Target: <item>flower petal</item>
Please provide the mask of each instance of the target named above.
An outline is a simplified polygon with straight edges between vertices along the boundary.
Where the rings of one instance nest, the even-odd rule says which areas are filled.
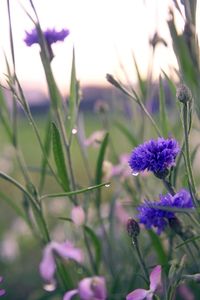
[[[161,266],[159,265],[155,267],[152,271],[150,275],[150,290],[154,292],[160,284],[161,282]]]
[[[78,290],[73,290],[66,292],[63,298],[63,300],[69,300],[76,294],[78,294]]]
[[[43,254],[43,257],[41,262],[39,266],[40,273],[44,280],[49,282],[53,281],[53,277],[56,267],[55,262],[52,251],[52,242],[45,247]]]
[[[126,300],[141,300],[146,299],[144,298],[148,295],[149,291],[144,289],[137,289],[127,295],[126,298]]]
[[[84,279],[80,281],[79,286],[79,294],[81,299],[85,300],[90,299],[94,296],[93,292],[91,288],[92,281],[92,277],[90,278],[84,278]]]
[[[77,248],[75,248],[71,242],[68,241],[63,243],[52,242],[52,247],[55,252],[59,255],[64,258],[69,258],[76,261],[80,263],[83,262],[83,253],[81,249]]]
[[[0,289],[0,297],[5,295],[6,291],[4,289]]]
[[[92,277],[88,277],[81,280],[78,287],[79,293],[81,300],[87,300],[91,299],[98,300],[105,300],[107,296],[106,285],[104,277],[99,276],[96,276]]]

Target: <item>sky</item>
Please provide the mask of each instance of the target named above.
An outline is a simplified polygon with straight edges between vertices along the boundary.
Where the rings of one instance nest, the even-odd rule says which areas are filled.
[[[41,23],[43,29],[50,28],[54,28],[58,29],[67,28],[70,30],[70,35],[66,38],[64,43],[58,43],[53,46],[53,50],[55,55],[52,64],[53,71],[58,84],[62,91],[67,92],[69,84],[72,53],[73,46],[75,47],[77,76],[80,81],[81,85],[92,84],[98,84],[107,85],[105,77],[106,73],[110,73],[123,80],[124,78],[124,69],[127,74],[130,82],[135,82],[136,76],[132,56],[133,52],[143,75],[145,76],[151,57],[148,41],[157,28],[158,32],[168,40],[169,38],[166,22],[168,18],[168,10],[169,4],[173,1],[165,0],[71,0],[34,0],[34,1]],[[37,90],[45,90],[46,88],[43,70],[41,65],[38,44],[28,48],[24,43],[25,31],[33,29],[33,24],[26,14],[23,8],[24,7],[32,14],[31,8],[28,0],[11,0],[11,11],[15,50],[16,62],[16,68],[19,79],[25,87]],[[5,77],[6,70],[5,67],[4,52],[10,61],[10,55],[6,1],[1,1],[0,18],[0,58],[2,63],[0,65],[0,76],[1,82]],[[167,71],[175,62],[172,52],[161,45],[156,52],[155,71],[155,76],[158,76],[161,67]]]

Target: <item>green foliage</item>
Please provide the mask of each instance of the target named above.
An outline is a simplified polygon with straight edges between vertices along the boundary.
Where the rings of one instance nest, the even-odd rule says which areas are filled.
[[[69,191],[70,191],[70,186],[69,179],[66,166],[62,145],[60,134],[58,129],[55,124],[56,123],[52,123],[52,142],[54,158],[56,164],[58,175],[59,176],[62,183],[63,188],[66,192]]]

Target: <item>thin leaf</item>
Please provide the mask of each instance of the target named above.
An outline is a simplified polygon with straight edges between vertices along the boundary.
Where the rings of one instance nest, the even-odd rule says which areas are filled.
[[[124,135],[133,147],[136,147],[138,144],[137,138],[134,135],[134,133],[129,131],[129,129],[120,122],[118,120],[117,122],[116,120],[115,125],[120,132]]]
[[[143,98],[145,99],[146,97],[147,88],[144,80],[143,80],[141,75],[139,69],[134,53],[132,53],[132,55],[136,71],[137,76],[137,80],[139,84],[140,90]]]
[[[72,196],[75,195],[83,193],[89,192],[93,190],[98,189],[102,187],[106,187],[105,186],[110,184],[108,181],[107,183],[103,183],[93,186],[92,186],[78,190],[65,193],[46,194],[46,195],[41,196],[40,200],[47,198],[64,197]]]
[[[84,229],[86,234],[88,235],[91,240],[94,247],[95,253],[95,260],[97,271],[99,270],[100,262],[101,262],[102,252],[101,242],[96,234],[93,230],[93,229],[85,225],[84,224]]]
[[[49,121],[46,128],[45,138],[44,145],[44,150],[46,154],[45,156],[43,155],[41,164],[40,177],[40,181],[39,188],[40,192],[42,191],[45,181],[47,167],[48,165],[47,159],[49,158],[51,146],[51,129],[50,131],[51,126],[51,122]]]
[[[106,134],[100,148],[97,161],[96,170],[95,183],[98,184],[96,185],[101,184],[103,175],[103,163],[107,146],[108,144],[108,139],[109,135],[107,132]],[[101,202],[101,190],[97,190],[96,201],[97,206],[99,207]]]
[[[69,97],[69,111],[68,118],[69,122],[68,129],[68,135],[70,138],[71,141],[72,134],[72,130],[74,127],[76,122],[78,109],[79,101],[79,86],[78,82],[76,78],[76,74],[75,57],[75,52],[73,48],[72,66],[71,69],[70,92]]]
[[[70,184],[68,174],[67,172],[65,160],[63,152],[62,144],[59,130],[58,129],[55,124],[56,123],[52,123],[52,136],[53,150],[54,158],[56,165],[58,173],[58,175],[60,178],[62,185],[63,189],[67,192],[70,191]]]
[[[1,86],[0,87],[0,108],[1,106],[0,113],[0,118],[5,129],[5,130],[7,133],[10,140],[11,142],[13,138],[12,137],[12,132],[9,121],[10,121],[8,110],[8,109],[5,103],[6,103],[3,92]]]
[[[100,185],[102,181],[103,171],[102,172],[104,158],[106,150],[108,143],[108,139],[109,135],[107,132],[106,134],[103,141],[102,142],[99,152],[98,157],[96,169],[96,179],[95,181],[98,186],[99,183]]]
[[[154,248],[158,258],[158,262],[162,265],[168,266],[166,265],[168,265],[168,261],[167,256],[165,252],[164,248],[160,239],[152,230],[148,230],[148,233],[151,239],[152,243],[152,245]]]
[[[200,239],[200,235],[198,236],[196,236],[188,239],[183,242],[175,247],[175,249],[178,249],[183,246],[187,245],[187,244],[196,240]]]
[[[163,69],[162,72],[164,75],[169,87],[173,97],[175,98],[176,96],[176,87],[172,80],[171,80],[165,72]]]
[[[168,135],[168,123],[166,111],[166,102],[164,90],[161,76],[159,79],[159,99],[160,115],[160,121],[164,137],[167,137]]]

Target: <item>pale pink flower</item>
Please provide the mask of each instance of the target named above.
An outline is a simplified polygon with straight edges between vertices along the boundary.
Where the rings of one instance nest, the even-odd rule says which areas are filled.
[[[126,179],[126,178],[131,176],[131,171],[128,163],[130,156],[129,154],[123,154],[119,156],[119,164],[113,166],[111,176],[117,176],[121,178],[122,180]]]
[[[0,297],[5,295],[6,291],[4,289],[0,289]],[[1,275],[0,278],[0,284],[3,280],[3,277]]]
[[[121,201],[120,200],[122,199],[118,199],[115,204],[115,214],[117,218],[122,225],[126,225],[128,220],[130,217],[129,213],[125,210]]]
[[[158,265],[152,271],[150,275],[150,288],[149,290],[141,289],[137,289],[130,293],[126,296],[126,300],[144,300],[142,299],[152,300],[155,293],[158,288],[161,284],[161,267],[162,266]]]
[[[183,284],[179,286],[178,291],[181,297],[185,300],[195,300],[195,298],[191,290],[184,284]]]
[[[71,242],[67,241],[63,243],[59,243],[54,241],[52,241],[44,248],[43,257],[41,262],[39,266],[40,273],[43,279],[48,282],[54,282],[54,274],[56,270],[55,254],[65,259],[71,259],[79,263],[83,262],[83,254],[81,249],[77,248],[75,248]]]
[[[105,300],[107,296],[106,285],[104,277],[96,276],[92,277],[90,277],[82,279],[79,283],[78,288],[79,289],[69,291],[65,293],[63,300],[69,300],[76,294],[78,294],[81,300]]]
[[[83,225],[85,220],[85,213],[82,207],[80,206],[74,206],[71,211],[71,218],[74,223],[79,226]]]
[[[99,146],[103,140],[105,135],[105,131],[101,130],[102,131],[96,131],[94,132],[86,139],[84,144],[86,145],[84,146],[93,146],[95,148],[99,147]]]
[[[109,181],[112,176],[112,171],[113,167],[112,163],[106,160],[104,160],[103,162],[103,166],[102,170],[103,172],[103,177],[105,181]]]

